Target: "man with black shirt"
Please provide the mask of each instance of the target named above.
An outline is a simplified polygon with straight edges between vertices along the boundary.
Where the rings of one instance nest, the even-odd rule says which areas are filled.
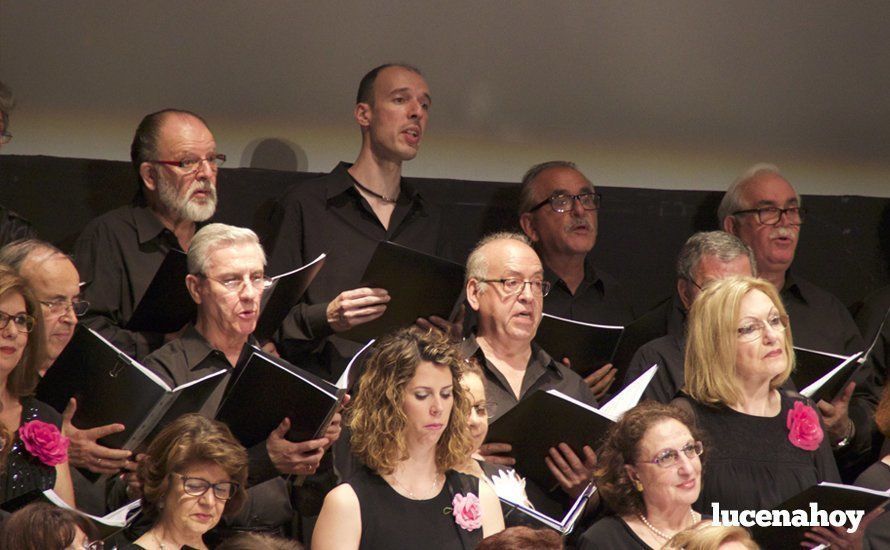
[[[563,161],[551,161],[532,166],[523,177],[519,210],[521,227],[532,242],[545,267],[545,278],[553,286],[544,301],[544,311],[551,315],[589,323],[625,326],[634,319],[633,310],[617,280],[600,269],[595,269],[591,252],[595,246],[598,232],[598,214],[601,198],[589,180],[579,171],[574,163]],[[585,379],[599,399],[607,391],[614,380],[615,370],[607,363]]]
[[[361,150],[354,164],[341,163],[329,174],[320,178],[297,183],[276,203],[272,224],[278,228],[270,257],[270,273],[281,273],[306,264],[322,253],[328,254],[323,271],[306,292],[304,300],[284,322],[277,348],[282,355],[331,379],[335,379],[358,348],[355,344],[337,336],[355,326],[378,318],[385,310],[389,297],[385,288],[357,288],[378,242],[389,240],[429,254],[446,255],[446,240],[441,229],[441,212],[401,177],[402,163],[415,158],[426,129],[431,101],[428,85],[418,69],[405,65],[390,64],[377,67],[364,76],[359,86],[354,113],[362,138]],[[439,318],[432,318],[422,324],[453,330],[453,326]]]
[[[226,157],[217,153],[215,140],[204,121],[196,114],[181,110],[169,109],[147,115],[137,128],[131,147],[131,161],[139,179],[137,195],[131,205],[112,210],[93,220],[86,226],[74,246],[74,257],[85,284],[84,297],[92,306],[83,320],[85,325],[95,330],[132,357],[140,359],[178,335],[152,332],[135,332],[124,328],[170,249],[186,251],[200,223],[214,215],[217,201],[216,182],[218,169]]]

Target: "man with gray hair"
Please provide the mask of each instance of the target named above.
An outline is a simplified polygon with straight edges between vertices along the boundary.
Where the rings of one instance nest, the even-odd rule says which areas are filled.
[[[805,217],[800,196],[775,165],[757,164],[747,170],[729,186],[718,208],[718,218],[723,230],[737,236],[753,250],[761,277],[773,283],[779,292],[789,316],[796,346],[833,353],[849,355],[864,350],[864,344],[857,327],[846,307],[835,296],[791,271],[801,228]],[[857,390],[852,383],[831,404],[821,400],[818,405],[834,448],[848,457],[865,455],[870,448],[873,411],[880,396],[880,390],[873,381],[873,371],[867,364],[855,379]],[[844,458],[839,453],[838,462],[847,479],[852,468],[844,466]]]
[[[555,360],[533,342],[541,317],[544,298],[550,289],[550,284],[544,277],[544,269],[539,258],[523,235],[516,233],[497,233],[483,238],[469,255],[466,271],[466,287],[467,301],[478,317],[476,333],[464,341],[463,350],[466,356],[476,358],[483,371],[487,401],[494,404],[496,418],[536,391],[555,389],[585,403],[596,406],[596,400],[585,382],[573,371]],[[566,444],[552,450],[545,461],[564,492],[575,498],[588,483],[597,459],[591,445],[583,448],[583,458],[579,457]],[[511,452],[510,445],[501,443],[487,443],[479,451],[490,461],[512,465],[513,459],[502,454]]]
[[[684,361],[685,315],[704,286],[715,280],[734,275],[757,276],[756,262],[752,250],[736,237],[722,231],[696,232],[685,242],[676,260],[677,280],[672,310],[678,313],[674,321],[668,323],[668,334],[649,342],[638,349],[631,361],[625,376],[624,385],[630,383],[654,364],[659,366],[655,376],[644,392],[643,399],[650,399],[669,404],[684,383]]]
[[[132,204],[105,213],[88,224],[74,245],[74,257],[85,283],[84,298],[93,305],[83,322],[133,358],[140,359],[177,335],[152,332],[135,332],[124,328],[167,254],[172,249],[187,251],[192,237],[200,226],[214,214],[217,202],[216,183],[218,169],[226,157],[217,153],[214,137],[203,120],[197,114],[177,109],[166,109],[145,116],[137,128],[131,147],[131,161],[139,180],[137,193]]]
[[[33,238],[35,233],[29,222],[14,212],[0,205],[0,247],[19,239]],[[12,135],[9,131],[9,114],[15,104],[12,92],[4,83],[0,81],[0,149],[12,140]]]
[[[212,418],[225,396],[231,375],[244,365],[257,343],[252,337],[258,319],[262,294],[271,281],[265,276],[266,256],[255,233],[249,229],[214,223],[205,226],[194,234],[188,254],[189,274],[184,282],[197,306],[196,323],[187,325],[180,336],[146,357],[144,365],[175,386],[196,380],[218,370],[227,371],[221,382],[200,412]],[[250,449],[249,486],[250,502],[227,524],[233,528],[283,528],[290,525],[294,512],[289,495],[288,481],[282,476],[299,475],[305,476],[315,472],[328,446],[339,437],[339,413],[325,436],[319,439],[295,443],[284,438],[291,425],[287,418],[269,435],[267,440]],[[130,475],[130,497],[138,497],[139,481]]]
[[[595,246],[598,233],[598,214],[601,198],[590,181],[580,172],[574,163],[566,161],[549,161],[532,166],[523,177],[520,195],[519,220],[521,228],[531,241],[545,268],[545,279],[551,283],[551,290],[544,302],[544,312],[555,316],[584,322],[613,325],[626,325],[634,319],[633,310],[617,280],[600,269],[595,269],[591,252]],[[606,392],[614,379],[615,371],[609,363],[585,378],[598,398]]]

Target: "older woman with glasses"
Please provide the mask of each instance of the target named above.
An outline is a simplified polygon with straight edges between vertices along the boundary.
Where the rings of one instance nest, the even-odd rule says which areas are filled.
[[[691,307],[687,323],[684,396],[674,401],[693,413],[697,424],[713,443],[696,510],[711,514],[715,505],[728,510],[754,510],[769,509],[812,485],[825,481],[839,481],[839,474],[819,414],[810,400],[796,393],[781,389],[794,367],[791,329],[785,309],[775,287],[766,281],[749,277],[732,277],[708,284]]]
[[[600,520],[582,535],[579,545],[580,549],[638,549],[661,548],[676,534],[699,523],[702,517],[692,509],[701,489],[702,464],[700,458],[704,448],[688,414],[679,408],[654,402],[644,402],[625,413],[606,435],[598,454],[598,465],[594,473],[601,499],[615,515]]]
[[[181,417],[163,429],[152,442],[147,451],[147,456],[139,465],[139,475],[143,484],[143,513],[153,526],[128,548],[152,550],[177,550],[184,547],[207,549],[202,536],[217,525],[223,515],[235,513],[244,501],[248,459],[246,450],[235,439],[225,425],[196,414]]]
[[[0,266],[0,423],[9,431],[11,443],[5,469],[0,474],[0,503],[31,492],[52,489],[71,506],[75,505],[67,455],[68,439],[60,434],[61,416],[53,408],[31,397],[39,379],[37,371],[43,340],[40,306],[22,278],[7,266]]]

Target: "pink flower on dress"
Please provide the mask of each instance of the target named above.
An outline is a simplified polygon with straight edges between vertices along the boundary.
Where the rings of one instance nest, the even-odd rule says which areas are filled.
[[[28,452],[47,466],[55,466],[68,460],[67,450],[70,442],[68,437],[62,436],[59,430],[55,425],[37,420],[33,420],[19,426],[19,436]]]
[[[809,451],[814,451],[818,448],[824,437],[820,424],[819,417],[813,408],[799,401],[794,403],[794,408],[788,411],[786,424],[789,431],[788,438],[791,443],[797,447]]]
[[[460,527],[468,531],[472,531],[481,527],[482,521],[481,507],[479,498],[474,493],[467,493],[467,495],[455,494],[452,504],[455,521]]]

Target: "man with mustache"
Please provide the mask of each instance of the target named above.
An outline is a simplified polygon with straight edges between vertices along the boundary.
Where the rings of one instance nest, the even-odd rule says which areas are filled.
[[[386,64],[375,68],[364,76],[359,85],[353,116],[361,131],[361,148],[355,164],[341,163],[328,175],[294,184],[275,205],[272,223],[278,230],[270,253],[269,271],[273,274],[285,272],[310,262],[322,253],[328,254],[322,273],[307,290],[304,299],[284,322],[277,348],[283,356],[328,378],[335,380],[357,348],[355,344],[337,336],[356,326],[374,320],[382,315],[390,298],[385,288],[359,288],[360,280],[378,243],[387,240],[434,255],[447,256],[446,237],[441,229],[442,213],[401,176],[402,164],[416,156],[426,129],[432,100],[427,82],[416,68],[401,64]],[[426,325],[454,331],[454,326],[439,318],[420,321]]]
[[[146,332],[134,332],[124,328],[166,255],[171,249],[188,250],[191,239],[200,225],[214,214],[217,202],[216,185],[218,168],[225,160],[225,156],[217,153],[215,140],[203,119],[194,113],[177,109],[166,109],[146,116],[138,126],[131,147],[131,161],[139,180],[137,194],[132,204],[108,212],[90,222],[75,243],[74,257],[85,284],[83,294],[92,307],[83,320],[85,325],[97,331],[129,355],[139,360],[177,335]]]
[[[847,309],[835,296],[791,271],[804,214],[800,197],[775,165],[757,164],[745,171],[727,190],[718,208],[718,218],[723,230],[738,237],[753,250],[760,277],[769,281],[778,289],[789,314],[795,346],[847,355],[864,350],[864,344],[857,327]],[[866,364],[855,379],[856,390],[851,383],[831,404],[821,400],[818,405],[835,448],[839,466],[847,478],[856,467],[850,464],[869,452],[871,445],[871,430],[873,411],[880,396],[873,380],[873,369]]]
[[[544,265],[546,279],[553,286],[544,301],[544,311],[555,316],[591,323],[615,325],[626,325],[634,319],[633,310],[617,280],[600,269],[595,269],[591,253],[596,243],[598,228],[598,212],[601,198],[590,181],[579,171],[574,163],[565,161],[551,161],[532,166],[523,177],[519,210],[521,227],[532,242]],[[614,381],[615,370],[609,363],[588,376],[586,380],[599,399]]]

